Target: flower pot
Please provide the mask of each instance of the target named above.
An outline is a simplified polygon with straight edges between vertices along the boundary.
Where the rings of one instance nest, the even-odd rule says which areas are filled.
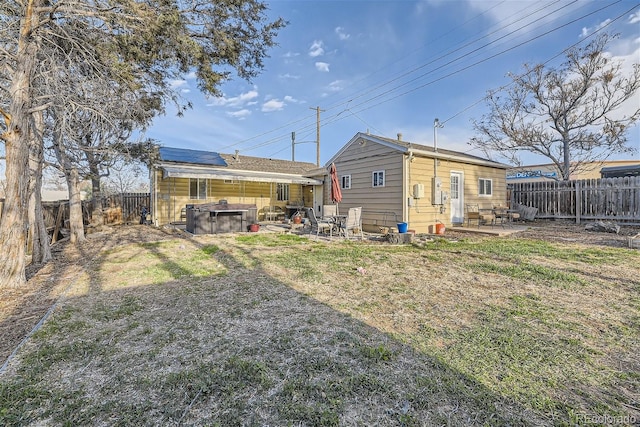
[[[249,231],[252,232],[258,232],[260,228],[260,225],[258,224],[250,224],[249,227]]]

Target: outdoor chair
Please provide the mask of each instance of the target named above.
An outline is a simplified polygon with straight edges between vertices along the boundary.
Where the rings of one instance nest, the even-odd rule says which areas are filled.
[[[338,215],[338,212],[337,205],[323,205],[322,208],[322,215],[323,219],[326,219]]]
[[[274,206],[266,206],[263,208],[264,218],[267,221],[276,221],[285,219],[285,213],[282,207],[276,205]]]
[[[365,239],[364,238],[362,227],[362,207],[357,207],[353,208],[349,208],[346,219],[343,224],[341,224],[339,228],[340,232],[344,234],[345,238],[349,238],[350,231],[352,235],[359,234],[361,239]]]
[[[306,214],[307,217],[311,226],[309,234],[315,231],[316,233],[316,240],[321,232],[325,233],[328,229],[330,237],[332,237],[333,225],[334,225],[332,221],[317,218],[315,212],[313,208],[305,208]]]
[[[478,229],[482,225],[489,223],[493,226],[495,221],[495,217],[493,213],[487,213],[481,212],[481,210],[477,204],[466,204],[466,210],[467,226],[470,226],[471,221],[476,221]]]
[[[505,224],[505,223],[509,221],[509,215],[508,208],[504,206],[494,206],[493,210],[493,214],[495,217],[495,222],[500,224],[503,228]]]

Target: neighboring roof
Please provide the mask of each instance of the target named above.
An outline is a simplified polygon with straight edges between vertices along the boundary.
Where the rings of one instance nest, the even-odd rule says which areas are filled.
[[[158,150],[160,155],[157,164],[164,172],[164,177],[199,178],[234,180],[265,182],[293,183],[321,185],[322,181],[309,177],[317,175],[317,167],[314,163],[292,161],[248,156],[238,154],[234,155],[167,147],[162,147]]]
[[[640,176],[640,164],[635,165],[630,165],[609,167],[605,167],[601,168],[600,172],[603,177],[613,177],[636,176]]]
[[[161,161],[207,165],[220,166],[226,166],[226,164],[222,157],[217,153],[204,151],[166,147],[159,147],[159,160]]]
[[[507,169],[512,166],[465,153],[440,148],[436,151],[433,147],[385,137],[359,132],[339,151],[330,159],[327,165],[334,161],[344,151],[352,144],[359,140],[364,139],[377,143],[407,154],[412,153],[419,156],[426,157],[452,160],[464,163],[476,164],[503,169]]]

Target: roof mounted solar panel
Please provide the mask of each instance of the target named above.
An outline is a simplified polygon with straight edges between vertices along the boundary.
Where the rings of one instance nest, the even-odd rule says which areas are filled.
[[[161,161],[195,164],[219,166],[227,166],[227,164],[219,153],[204,151],[166,147],[159,147],[159,156]]]

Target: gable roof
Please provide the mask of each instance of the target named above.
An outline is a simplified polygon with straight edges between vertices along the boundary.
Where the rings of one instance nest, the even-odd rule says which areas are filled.
[[[237,154],[233,155],[204,151],[167,147],[160,147],[157,165],[163,172],[163,177],[220,179],[265,182],[295,183],[321,185],[322,181],[309,177],[316,176],[317,166],[312,163],[246,156]]]
[[[484,158],[456,151],[439,148],[436,150],[432,147],[421,144],[369,134],[367,133],[358,132],[350,141],[327,162],[328,165],[337,159],[348,147],[357,142],[363,140],[367,140],[393,149],[408,155],[411,154],[422,157],[434,158],[450,160],[460,162],[504,169],[510,168],[512,166]]]

